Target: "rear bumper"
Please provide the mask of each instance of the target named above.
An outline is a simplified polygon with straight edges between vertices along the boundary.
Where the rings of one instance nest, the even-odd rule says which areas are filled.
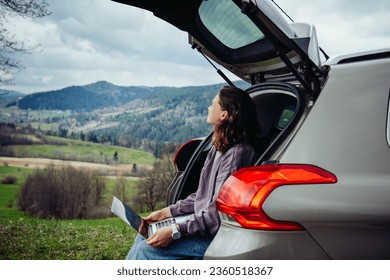
[[[203,259],[215,260],[213,259],[264,259],[269,260],[274,259],[287,260],[291,259],[304,260],[330,259],[325,253],[306,231],[265,231],[249,230],[233,226],[226,223],[222,222],[219,231],[207,250]]]

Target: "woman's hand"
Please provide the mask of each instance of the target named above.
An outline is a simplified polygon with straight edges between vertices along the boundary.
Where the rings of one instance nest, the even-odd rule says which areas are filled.
[[[149,223],[147,222],[142,218],[142,221],[140,226],[138,230],[138,231],[143,237],[148,238],[148,229]]]
[[[156,231],[152,236],[147,239],[147,244],[153,247],[165,247],[169,246],[172,242],[173,241],[172,236],[172,231],[171,227],[163,227]]]
[[[149,216],[142,218],[149,223],[154,222],[160,221],[168,218],[172,217],[172,215],[170,211],[169,207],[167,207],[160,210],[152,212]]]
[[[162,210],[152,212],[151,214],[146,217],[144,217],[142,218],[142,222],[138,230],[140,234],[146,238],[148,238],[147,233],[148,235],[148,228],[149,224],[155,222],[159,221],[172,217],[169,207],[168,207],[161,209]]]

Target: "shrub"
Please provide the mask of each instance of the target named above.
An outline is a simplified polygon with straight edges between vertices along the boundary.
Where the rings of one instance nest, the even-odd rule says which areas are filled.
[[[12,208],[14,204],[14,201],[13,200],[9,200],[7,203],[7,208]]]
[[[7,176],[1,180],[2,184],[15,184],[17,181],[17,177],[12,175],[9,175]]]
[[[34,174],[27,176],[25,183],[20,189],[18,205],[21,210],[32,216],[42,218],[72,219],[104,218],[110,215],[109,211],[101,211],[101,203],[105,184],[104,180],[93,173],[75,169],[70,166],[63,166],[56,168],[53,164],[41,171],[37,170]]]

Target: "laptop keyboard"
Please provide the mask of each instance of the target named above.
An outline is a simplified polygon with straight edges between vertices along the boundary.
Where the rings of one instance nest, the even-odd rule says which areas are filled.
[[[159,229],[163,227],[167,227],[171,226],[173,221],[172,219],[170,219],[156,223],[156,228]]]

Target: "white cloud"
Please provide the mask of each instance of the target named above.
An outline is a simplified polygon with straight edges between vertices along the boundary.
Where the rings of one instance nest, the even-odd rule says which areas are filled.
[[[367,49],[381,48],[390,46],[390,30],[388,27],[388,20],[390,17],[390,2],[387,0],[374,0],[370,1],[356,0],[345,0],[341,1],[337,0],[319,1],[302,0],[298,1],[284,0],[275,0],[289,15],[294,21],[311,23],[315,25],[320,45],[329,55],[337,55],[342,53],[355,52]]]
[[[72,85],[82,85],[101,80],[105,80],[119,85],[182,86],[218,83],[223,81],[200,54],[190,48],[186,34],[157,18],[149,12],[107,0],[69,0],[65,1],[47,0],[53,15],[32,21],[18,19],[10,29],[22,40],[27,40],[29,45],[40,45],[41,50],[33,54],[19,56],[26,68],[17,75],[15,86],[7,88],[28,93],[38,91],[52,90]],[[330,0],[326,1],[296,0],[275,0],[294,20],[313,23],[316,27],[320,45],[328,54],[333,55],[370,48],[390,46],[390,31],[388,27],[390,8],[388,0],[357,1],[353,0]]]

